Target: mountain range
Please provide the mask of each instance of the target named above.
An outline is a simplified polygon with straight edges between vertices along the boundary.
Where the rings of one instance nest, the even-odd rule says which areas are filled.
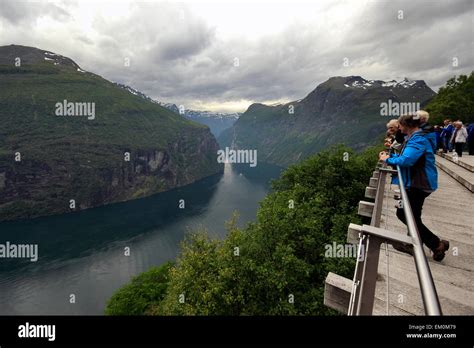
[[[63,213],[143,197],[187,184],[224,170],[215,158],[219,146],[209,128],[218,136],[221,147],[257,150],[259,161],[285,166],[296,162],[333,144],[343,143],[359,150],[379,140],[390,117],[381,115],[381,104],[414,103],[422,107],[437,94],[421,80],[386,81],[378,80],[367,80],[359,76],[333,77],[319,85],[303,99],[280,105],[251,104],[242,115],[179,109],[175,104],[159,102],[129,86],[111,82],[95,74],[84,70],[70,58],[48,51],[26,46],[12,45],[0,47],[0,173],[0,221]],[[88,110],[93,111],[93,115],[82,114]]]
[[[209,127],[214,136],[217,137],[226,129],[230,128],[238,119],[242,113],[223,113],[207,111],[201,111],[186,109],[180,113],[179,108],[174,104],[166,104],[165,107],[167,107],[171,110],[178,113],[183,115],[186,118],[205,125]]]
[[[395,81],[367,80],[359,76],[348,76],[346,77],[332,77],[319,85],[303,99],[280,105],[267,105],[256,103],[249,106],[232,127],[222,132],[218,139],[220,145],[240,149],[254,149],[258,151],[259,161],[284,166],[294,163],[333,144],[342,143],[359,150],[378,141],[385,130],[385,125],[389,119],[399,115],[382,116],[381,111],[383,103],[394,104],[413,103],[422,108],[437,94],[423,81],[405,79],[399,82]]]
[[[93,73],[85,71],[71,59],[56,53],[26,46],[10,45],[0,47],[0,220],[6,220],[64,213],[142,197],[188,184],[205,177],[223,171],[223,166],[217,163],[216,156],[218,145],[208,127],[180,116],[159,104],[129,91]],[[84,115],[85,109],[94,111],[94,115]]]
[[[151,102],[162,106],[172,111],[177,114],[185,117],[186,118],[207,126],[210,128],[212,134],[217,138],[223,130],[231,127],[240,116],[242,113],[225,113],[206,111],[202,111],[187,109],[180,109],[175,103],[166,103],[158,101],[135,89],[127,85],[116,83],[117,86],[128,91],[133,94]]]

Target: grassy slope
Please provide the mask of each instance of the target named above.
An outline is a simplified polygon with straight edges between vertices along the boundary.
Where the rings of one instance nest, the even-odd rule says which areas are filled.
[[[1,86],[0,103],[3,128],[2,139],[25,149],[33,149],[37,147],[31,140],[45,141],[46,144],[58,142],[56,134],[63,138],[65,142],[116,144],[135,146],[164,146],[168,140],[182,128],[206,128],[197,123],[178,117],[165,108],[147,101],[113,85],[113,84],[94,74],[77,72],[69,68],[58,68],[46,63],[41,65],[20,70],[0,65]],[[84,117],[55,117],[55,103],[65,99],[72,101],[81,101],[96,102],[96,120],[88,120]],[[53,133],[54,137],[47,135]]]

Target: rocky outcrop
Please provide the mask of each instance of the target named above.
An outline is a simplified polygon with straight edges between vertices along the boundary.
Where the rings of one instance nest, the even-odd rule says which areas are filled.
[[[172,143],[166,148],[133,149],[126,148],[106,149],[96,148],[96,151],[102,151],[112,159],[103,165],[99,165],[71,160],[54,161],[49,163],[28,159],[26,152],[21,162],[15,162],[13,152],[7,161],[4,155],[0,156],[0,220],[8,220],[66,213],[100,206],[106,204],[140,198],[189,184],[199,179],[222,171],[222,165],[218,164],[215,155],[218,149],[217,143],[208,130],[204,129],[196,134],[186,136]],[[130,160],[126,160],[126,153],[130,153]],[[71,200],[75,201],[71,208]]]

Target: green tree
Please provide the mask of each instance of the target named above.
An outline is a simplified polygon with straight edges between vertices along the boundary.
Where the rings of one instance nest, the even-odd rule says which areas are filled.
[[[158,267],[154,267],[132,279],[130,283],[118,290],[110,299],[107,304],[105,311],[105,315],[142,315],[146,314],[153,304],[158,303],[164,298],[168,285],[170,268],[173,265],[170,261]]]
[[[444,118],[458,119],[469,123],[474,122],[474,71],[469,76],[463,75],[449,79],[445,86],[441,87],[436,97],[427,105],[426,109],[431,115],[431,123],[436,124],[441,124]]]

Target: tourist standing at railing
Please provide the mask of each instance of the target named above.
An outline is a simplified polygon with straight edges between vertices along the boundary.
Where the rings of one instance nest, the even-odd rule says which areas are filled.
[[[435,156],[432,144],[420,128],[421,123],[419,114],[402,116],[398,119],[400,129],[407,137],[400,154],[393,154],[389,155],[385,152],[379,153],[379,159],[393,166],[399,166],[413,215],[422,241],[432,252],[434,261],[441,261],[445,256],[446,251],[449,249],[449,241],[442,240],[432,232],[424,225],[421,219],[423,205],[425,200],[431,193],[437,189],[437,172],[435,164]],[[403,208],[397,208],[397,216],[402,222],[406,224],[406,220]]]
[[[443,148],[443,146],[441,136],[442,129],[440,126],[436,125],[434,127],[434,131],[436,139],[436,145],[437,143],[436,149],[437,151]]]
[[[452,135],[450,140],[453,145],[458,157],[462,157],[462,155],[463,147],[466,142],[468,137],[468,133],[466,129],[461,121],[455,121],[454,124],[455,129]]]
[[[385,140],[384,145],[389,149],[390,153],[399,153],[400,150],[404,141],[404,136],[400,130],[399,127],[398,120],[394,119],[393,119],[388,122],[386,126],[387,128],[387,137]]]
[[[433,148],[433,152],[436,152],[437,146],[436,134],[435,134],[433,126],[429,124],[429,113],[426,111],[422,110],[418,110],[415,114],[419,116],[420,121],[420,125],[419,127],[424,135],[430,142]]]
[[[468,137],[467,141],[468,143],[468,147],[469,155],[474,155],[474,123],[472,123],[467,127]]]
[[[443,152],[446,153],[452,150],[451,144],[450,141],[454,128],[450,119],[445,119],[444,122],[444,127],[442,133],[441,131],[441,136],[443,143]]]

